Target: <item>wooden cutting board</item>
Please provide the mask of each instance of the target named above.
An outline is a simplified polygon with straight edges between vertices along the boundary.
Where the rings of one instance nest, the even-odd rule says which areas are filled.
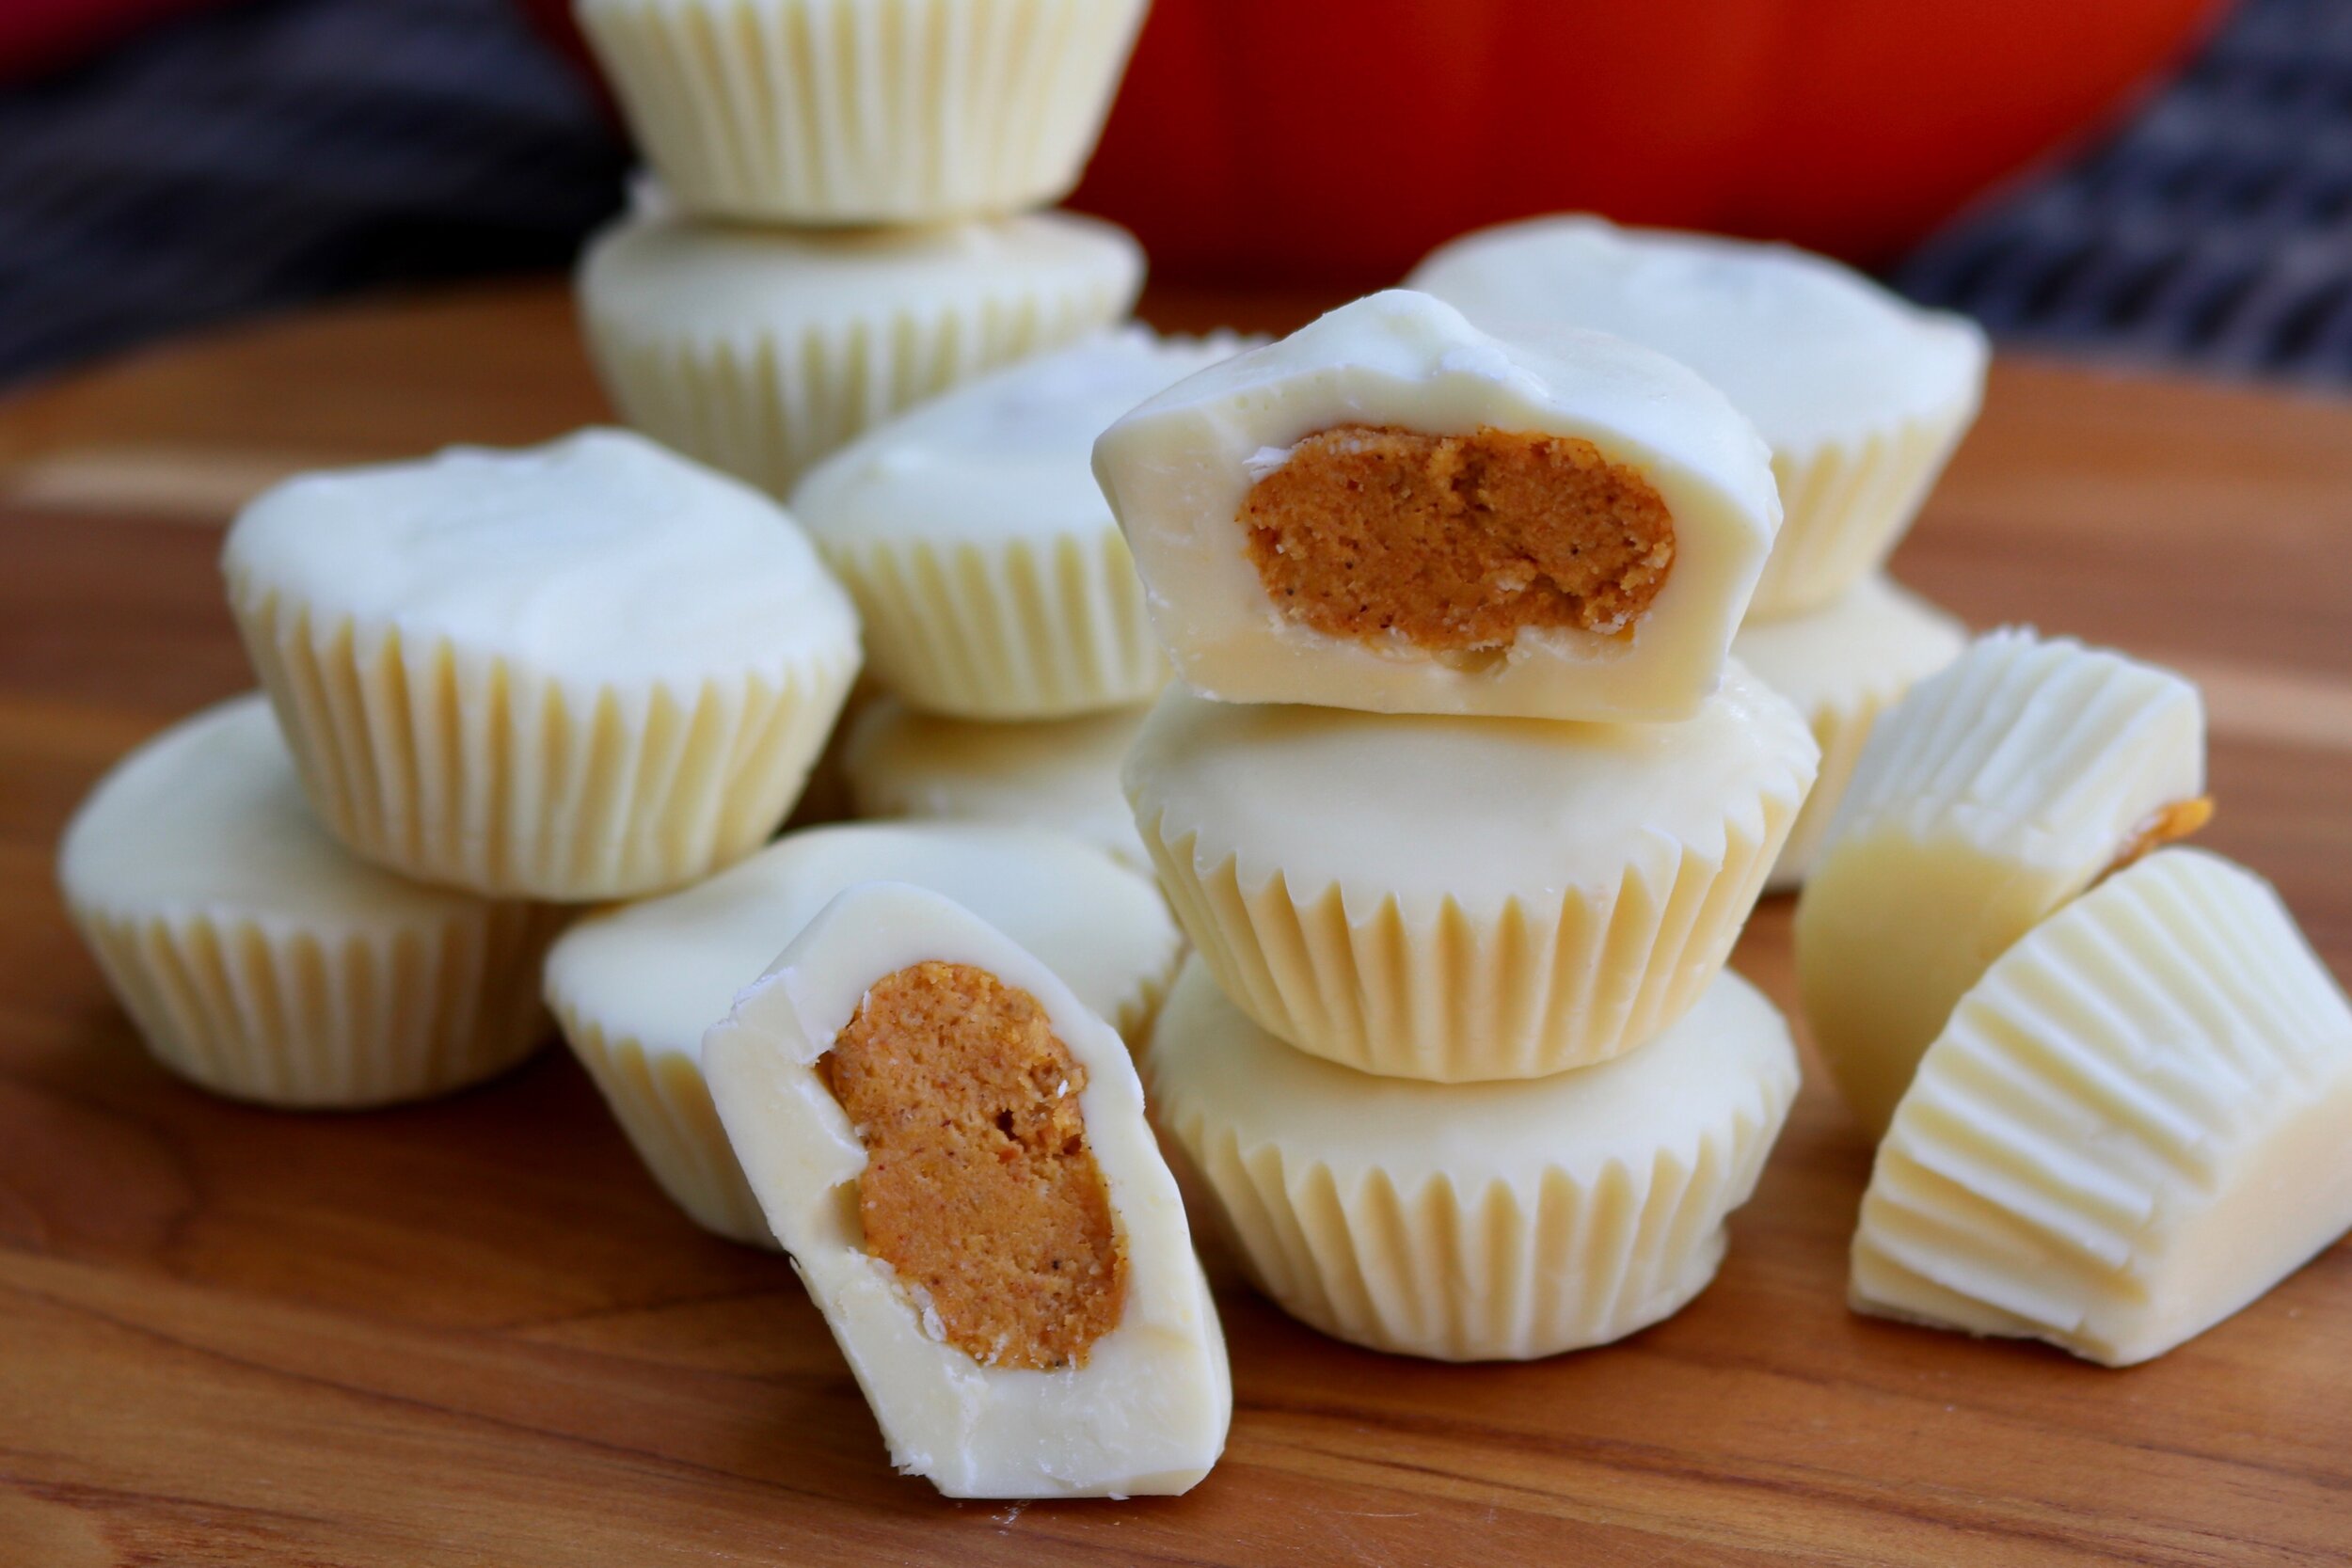
[[[956,1505],[893,1473],[847,1370],[784,1261],[706,1238],[667,1207],[560,1046],[500,1084],[431,1107],[360,1116],[284,1116],[215,1101],[151,1067],[65,924],[50,875],[56,833],[77,798],[117,754],[175,716],[247,685],[213,566],[221,521],[261,482],[310,464],[545,437],[601,414],[559,286],[533,284],[323,313],[162,351],[0,405],[0,1564],[89,1564],[1225,1563],[2341,1563],[2352,1559],[2352,1247],[2333,1249],[2241,1316],[2153,1365],[2116,1373],[2049,1352],[1867,1322],[1843,1307],[1844,1251],[1870,1154],[1822,1085],[1808,1087],[1715,1286],[1677,1319],[1614,1347],[1534,1365],[1454,1368],[1363,1354],[1295,1325],[1221,1274],[1238,1403],[1226,1460],[1190,1497],[1123,1504]],[[2352,404],[2004,361],[1981,422],[1897,564],[1901,577],[1979,626],[2027,620],[2178,665],[2207,684],[2220,816],[2205,841],[2275,879],[2340,977],[2352,967]],[[1320,301],[1168,294],[1147,305],[1162,325],[1286,326]],[[1735,961],[1786,1004],[1790,995],[1786,900],[1762,908]]]

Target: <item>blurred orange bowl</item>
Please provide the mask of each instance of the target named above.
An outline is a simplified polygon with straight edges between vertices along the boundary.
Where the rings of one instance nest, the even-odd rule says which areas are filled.
[[[1983,190],[2108,116],[2225,10],[2227,0],[1155,0],[1101,150],[1073,202],[1135,229],[1162,277],[1372,282],[1396,277],[1431,245],[1472,227],[1542,212],[1585,208],[1623,220],[1787,239],[1867,264],[1891,260]]]

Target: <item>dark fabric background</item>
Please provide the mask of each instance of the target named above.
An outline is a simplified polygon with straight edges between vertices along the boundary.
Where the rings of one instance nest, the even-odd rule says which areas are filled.
[[[0,93],[0,385],[192,326],[378,283],[564,265],[586,230],[618,205],[628,155],[580,84],[501,0],[253,0],[167,24],[87,65]],[[1918,298],[1971,311],[2006,338],[2322,381],[2352,382],[2352,0],[2249,0],[2187,71],[2107,141],[1982,203],[1896,271],[1894,281]]]

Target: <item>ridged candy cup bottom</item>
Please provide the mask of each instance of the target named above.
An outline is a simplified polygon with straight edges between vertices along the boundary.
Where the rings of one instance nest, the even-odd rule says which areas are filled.
[[[1983,1334],[2037,1338],[2107,1365],[2128,1365],[2160,1354],[2248,1305],[2352,1225],[2352,1010],[2267,883],[2200,850],[2173,849],[2121,872],[2034,928],[1988,969],[1925,1055],[1880,1150],[1852,1244],[1851,1299],[1857,1310]]]
[[[787,224],[912,224],[1050,205],[1073,188],[1098,135],[1145,8],[1140,0],[581,0],[577,13],[650,161],[681,205],[701,214]]]
[[[216,1094],[287,1108],[363,1108],[430,1099],[500,1074],[531,1054],[549,1032],[538,996],[538,963],[569,911],[412,885],[348,854],[310,818],[268,705],[257,694],[221,705],[166,731],[110,772],[67,831],[59,875],[74,924],[153,1056],[170,1070]]]
[[[1725,974],[1680,1021],[1644,1050],[1603,1066],[1529,1083],[1441,1085],[1372,1077],[1309,1057],[1261,1031],[1217,991],[1205,966],[1193,959],[1177,979],[1144,1063],[1155,1117],[1214,1203],[1219,1226],[1255,1285],[1287,1312],[1330,1336],[1381,1351],[1454,1361],[1534,1358],[1613,1341],[1674,1314],[1710,1282],[1724,1252],[1724,1218],[1749,1196],[1798,1086],[1798,1062],[1784,1022],[1754,988]]]
[[[1168,666],[1152,630],[1140,583],[1122,538],[1108,529],[1094,537],[1019,538],[937,543],[878,539],[855,545],[820,540],[820,552],[859,605],[870,670],[882,684],[912,707],[945,716],[998,721],[1056,719],[1146,703],[1167,683]]]
[[[1776,448],[1772,464],[1785,508],[1783,523],[1748,609],[1749,623],[1768,622],[1823,610],[1880,570],[1908,530],[1977,412],[1974,395],[1946,413],[1843,443],[1826,443],[1802,451]]]
[[[313,809],[350,848],[412,879],[496,895],[580,901],[637,895],[691,882],[748,854],[773,833],[795,801],[858,672],[855,647],[709,680],[688,691],[663,685],[580,687],[550,673],[437,641],[409,641],[393,628],[315,623],[304,607],[232,583],[231,601],[247,651],[282,721]]]
[[[1742,673],[1689,726],[1536,726],[1507,734],[1487,720],[1406,720],[1287,709],[1309,746],[1268,773],[1269,746],[1240,729],[1279,723],[1282,712],[1164,697],[1127,763],[1129,798],[1172,909],[1221,989],[1260,1025],[1303,1051],[1361,1071],[1442,1083],[1542,1077],[1630,1053],[1692,1007],[1723,968],[1813,779],[1814,743],[1792,708]],[[1506,812],[1521,817],[1519,834],[1502,832]]]

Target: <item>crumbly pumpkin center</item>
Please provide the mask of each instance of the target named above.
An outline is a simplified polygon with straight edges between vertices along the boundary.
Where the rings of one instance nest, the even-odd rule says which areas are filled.
[[[2129,866],[2164,846],[2188,837],[2203,828],[2215,815],[2216,805],[2211,796],[2202,796],[2160,806],[2136,825],[2104,875],[2111,875]]]
[[[1587,439],[1481,429],[1469,436],[1429,436],[1390,427],[1345,425],[1310,435],[1250,488],[1240,510],[1250,559],[1279,612],[1327,635],[1354,639],[1398,639],[1433,653],[1482,653],[1507,647],[1522,627],[1570,628],[1610,636],[1628,631],[1662,590],[1676,557],[1675,523],[1661,496],[1638,471],[1609,460]]]
[[[1041,1370],[1084,1365],[1094,1343],[1118,1324],[1125,1294],[1127,1259],[1079,1106],[1087,1077],[1034,996],[975,966],[931,961],[901,969],[875,982],[818,1068],[856,1130],[868,1156],[857,1191],[867,1252],[889,1264],[942,1338],[984,1366]]]

